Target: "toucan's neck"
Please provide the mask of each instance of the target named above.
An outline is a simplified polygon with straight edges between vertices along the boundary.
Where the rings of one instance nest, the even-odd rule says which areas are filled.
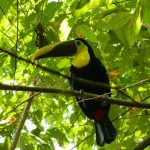
[[[90,58],[89,62],[81,67],[78,67],[72,64],[72,68],[74,68],[74,70],[79,71],[84,70],[88,70],[92,68],[96,65],[98,65],[96,63],[96,59],[97,59],[94,55],[94,59],[93,57],[91,58]]]
[[[86,45],[86,47],[78,52],[77,53],[74,58],[72,62],[72,66],[76,67],[74,68],[79,68],[79,69],[83,68],[89,64],[93,63],[95,60],[95,56],[93,51],[90,45]]]
[[[87,48],[85,49],[84,49],[76,54],[72,62],[72,65],[76,68],[82,68],[86,66],[90,63],[90,58],[91,60],[90,55],[88,51],[88,48]]]

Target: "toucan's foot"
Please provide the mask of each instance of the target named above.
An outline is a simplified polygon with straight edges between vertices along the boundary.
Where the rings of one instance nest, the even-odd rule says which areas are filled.
[[[85,108],[87,108],[87,104],[86,103],[83,99],[83,94],[84,90],[82,89],[80,89],[80,98],[79,96],[80,103],[82,101],[84,109]]]
[[[80,95],[79,99],[82,100],[83,98],[83,94],[84,90],[82,89],[80,89]]]
[[[104,100],[101,104],[101,106],[107,106],[108,105],[107,96],[106,97],[105,95]]]

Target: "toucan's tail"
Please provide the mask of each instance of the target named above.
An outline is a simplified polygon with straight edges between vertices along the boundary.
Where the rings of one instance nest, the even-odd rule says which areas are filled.
[[[117,131],[115,127],[114,127],[112,123],[108,117],[107,117],[101,122],[95,121],[96,137],[97,145],[101,146],[101,147],[106,143],[111,143],[114,139],[115,141],[115,139],[117,135]]]

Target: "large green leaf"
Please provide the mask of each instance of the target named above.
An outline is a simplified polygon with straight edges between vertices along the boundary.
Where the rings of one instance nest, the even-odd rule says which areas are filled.
[[[78,26],[79,31],[83,36],[83,37],[88,39],[92,42],[96,42],[95,43],[97,42],[97,38],[96,35],[95,35],[93,30],[88,26],[84,24],[82,24]]]
[[[132,16],[133,15],[129,12],[121,12],[117,14],[113,17],[111,19],[104,27],[107,29],[114,30],[116,30],[122,27],[127,25],[129,21],[130,23]]]

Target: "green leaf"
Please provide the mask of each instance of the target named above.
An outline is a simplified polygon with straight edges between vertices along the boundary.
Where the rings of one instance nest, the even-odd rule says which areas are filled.
[[[122,12],[118,14],[114,17],[112,18],[108,24],[106,24],[105,28],[108,29],[114,30],[119,39],[123,42],[126,46],[131,48],[131,47],[134,43],[137,38],[138,35],[142,24],[141,17],[141,7],[139,6],[137,6],[136,11],[132,14],[128,12]]]
[[[93,30],[88,26],[84,24],[82,24],[78,26],[79,32],[86,38],[92,42],[96,42],[95,43],[97,42],[97,38]]]
[[[60,38],[62,41],[67,40],[71,30],[74,25],[75,21],[74,18],[68,19],[70,18],[66,18],[66,20],[65,18],[61,24],[60,29],[61,33],[60,34]]]
[[[63,140],[66,141],[67,141],[66,135],[64,135],[64,134],[60,129],[56,128],[51,128],[53,129],[49,129],[48,132],[49,136],[54,138],[58,140],[60,140],[61,137],[63,137]]]
[[[128,24],[128,21],[129,23],[132,17],[132,14],[129,12],[121,12],[119,13],[113,17],[111,19],[105,26],[106,29],[115,30],[116,30]]]
[[[28,84],[32,84],[30,83],[36,78],[39,73],[40,70],[36,69],[30,74],[28,81]]]
[[[141,135],[141,130],[139,130],[135,132],[135,137],[138,137],[138,139]]]
[[[125,34],[130,47],[134,44],[135,40],[136,40],[141,28],[142,23],[141,18],[141,8],[139,5],[136,9],[136,10],[131,19],[129,23],[128,21],[128,25],[126,25],[125,32],[126,30],[126,34]]]
[[[29,135],[33,138],[38,142],[41,144],[45,144],[46,145],[47,144],[44,140],[37,136],[35,136],[35,135],[30,133]]]
[[[137,15],[136,11],[135,13],[130,15],[130,18],[126,24],[120,28],[114,30],[119,39],[124,43],[124,45],[131,48],[131,47],[134,43],[137,38],[138,35],[141,27],[141,24],[140,11]]]
[[[70,60],[66,58],[62,59],[61,59],[57,65],[57,67],[61,69],[61,68],[65,68],[70,67]]]
[[[76,17],[80,17],[86,13],[90,10],[91,10],[93,14],[99,7],[100,2],[101,4],[101,0],[90,0],[88,3],[81,8],[76,10],[75,13]]]
[[[58,2],[50,2],[52,3],[48,3],[48,4],[44,10],[43,13],[43,17],[44,15],[45,19],[51,20],[55,15],[56,11],[59,10],[62,5],[62,3],[60,2],[56,3]]]
[[[6,15],[8,11],[13,3],[13,1],[12,0],[8,0],[6,1],[0,1],[1,10],[4,10],[2,11],[0,11],[0,22],[4,14],[2,13],[5,12]]]
[[[77,9],[81,9],[83,7],[88,3],[89,3],[90,0],[81,0],[83,1],[79,1],[77,5]],[[67,0],[69,1],[71,0]]]
[[[37,145],[37,149],[40,150],[44,150],[42,149],[46,150],[50,150],[54,149],[47,144],[41,144],[41,143]]]
[[[3,146],[3,149],[8,150],[9,150],[9,149],[11,145],[11,140],[9,136],[7,136],[5,140],[5,142]]]
[[[110,35],[106,33],[100,33],[98,36],[98,40],[100,41],[100,45],[103,51],[105,49],[108,43],[111,39],[110,40]]]
[[[150,5],[150,1],[148,0],[143,0],[145,1],[141,1],[142,8],[143,14],[143,20],[145,24],[150,24],[150,10],[149,12]]]

